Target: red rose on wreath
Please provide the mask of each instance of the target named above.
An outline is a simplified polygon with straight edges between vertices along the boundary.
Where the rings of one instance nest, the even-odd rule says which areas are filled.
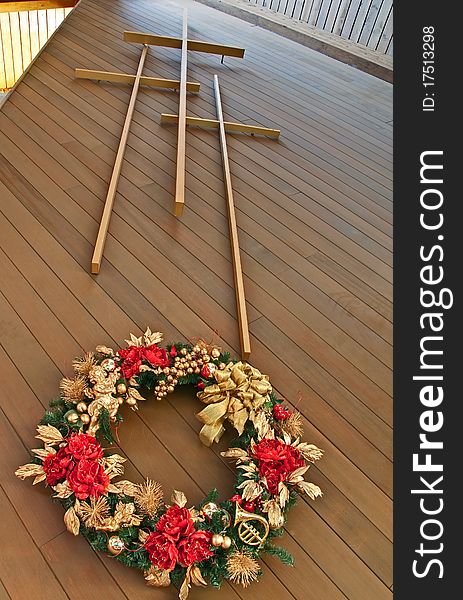
[[[148,553],[150,561],[154,565],[160,569],[171,571],[175,568],[178,558],[178,551],[175,545],[167,535],[157,531],[151,533],[145,542],[144,546]]]
[[[197,530],[188,537],[181,539],[177,546],[179,558],[178,557],[179,563],[186,568],[196,562],[200,562],[210,557],[213,553],[210,549],[212,537],[212,532],[201,530]]]
[[[267,488],[271,494],[278,494],[278,484],[285,481],[293,471],[300,467],[305,466],[305,462],[298,450],[292,446],[275,439],[263,439],[254,447],[253,454],[258,461],[259,465],[259,473],[261,477],[265,477],[267,482]]]
[[[96,498],[105,492],[109,484],[109,477],[104,471],[103,467],[97,462],[91,460],[81,459],[68,474],[67,480],[77,499],[84,500],[90,497]]]
[[[169,365],[169,361],[166,350],[160,348],[155,344],[146,347],[130,346],[128,348],[119,350],[118,354],[123,360],[121,367],[122,374],[127,380],[138,374],[143,360],[145,360],[153,366],[165,367]]]
[[[167,509],[166,513],[160,518],[156,525],[156,531],[160,532],[168,536],[173,541],[177,542],[180,538],[191,535],[194,531],[194,525],[189,510],[186,508],[173,505]]]
[[[83,459],[92,460],[100,460],[103,456],[103,450],[95,437],[86,434],[74,433],[67,439],[68,444],[65,449],[74,459],[79,460]]]
[[[49,485],[54,486],[60,481],[66,478],[69,471],[73,468],[74,464],[71,457],[69,455],[66,448],[60,448],[56,454],[50,454],[44,459],[43,468],[46,474],[46,480]]]

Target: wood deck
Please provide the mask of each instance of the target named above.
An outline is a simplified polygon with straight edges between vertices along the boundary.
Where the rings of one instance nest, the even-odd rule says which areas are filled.
[[[209,337],[238,354],[239,344],[218,132],[190,128],[187,138],[186,205],[180,221],[171,215],[175,171],[176,127],[159,125],[159,113],[178,113],[178,93],[142,87],[136,107],[100,275],[96,279],[87,272],[130,92],[126,85],[73,79],[74,67],[135,72],[140,49],[121,40],[124,29],[180,36],[182,9],[173,2],[145,0],[81,0],[0,111],[0,397],[1,534],[2,546],[0,598],[50,600],[173,599],[175,590],[146,588],[141,575],[93,552],[84,539],[65,533],[61,508],[50,501],[49,491],[17,480],[12,474],[34,445],[34,428],[75,355],[100,343],[118,346],[129,332],[137,333],[148,325],[165,333],[165,340]],[[188,115],[214,118],[212,75],[218,72],[226,119],[282,129],[281,141],[229,134],[228,138],[249,314],[253,364],[269,376],[278,393],[304,413],[306,438],[325,450],[325,457],[311,473],[326,495],[319,501],[301,500],[291,514],[282,544],[296,556],[293,570],[267,558],[261,582],[245,591],[227,584],[218,592],[194,589],[190,598],[333,600],[384,600],[392,598],[391,357],[392,146],[390,85],[304,47],[194,2],[188,2],[190,37],[246,47],[245,60],[190,53],[188,79],[202,83],[200,95],[188,95]],[[230,493],[234,471],[218,456],[231,434],[212,450],[201,446],[191,393],[180,392],[162,403],[148,402],[138,414],[128,411],[125,425],[120,429],[121,447],[129,459],[128,477],[152,476],[169,490],[176,486],[196,502],[216,484],[224,496]],[[178,79],[179,50],[153,48],[148,53],[144,75]]]

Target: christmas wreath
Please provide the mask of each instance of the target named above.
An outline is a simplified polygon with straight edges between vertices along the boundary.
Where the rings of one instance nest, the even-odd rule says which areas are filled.
[[[82,534],[96,550],[105,551],[126,565],[141,569],[149,586],[176,585],[180,590],[179,598],[185,599],[192,585],[219,587],[225,578],[246,587],[261,574],[258,559],[263,552],[278,555],[286,564],[293,564],[291,555],[271,541],[282,533],[286,517],[299,492],[307,494],[313,499],[321,495],[320,487],[303,480],[309,465],[323,455],[316,446],[301,441],[301,415],[286,408],[273,392],[268,377],[249,364],[235,360],[215,346],[205,343],[173,343],[161,348],[162,335],[147,330],[144,335],[126,340],[129,347],[115,351],[102,345],[73,362],[75,378],[61,380],[59,398],[54,400],[37,428],[37,437],[45,447],[33,449],[31,462],[18,468],[16,475],[22,479],[33,476],[33,484],[46,481],[65,509],[64,520],[67,529],[74,535]],[[161,485],[151,480],[136,484],[122,478],[124,457],[104,450],[103,443],[113,443],[112,425],[121,421],[120,409],[125,403],[136,411],[140,402],[153,393],[160,401],[178,385],[195,385],[198,399],[206,405],[196,416],[203,424],[199,438],[207,446],[219,440],[228,419],[240,436],[222,455],[237,462],[237,472],[234,495],[220,503],[215,489],[195,507],[188,508],[185,494],[174,490],[169,504],[164,502]]]

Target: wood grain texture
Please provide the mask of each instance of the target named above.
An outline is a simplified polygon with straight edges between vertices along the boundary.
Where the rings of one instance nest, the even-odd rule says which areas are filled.
[[[0,463],[4,535],[11,539],[0,594],[22,600],[25,592],[38,598],[121,598],[154,597],[138,574],[94,553],[87,544],[65,533],[61,508],[50,501],[47,489],[32,488],[12,476],[15,467],[28,459],[27,449],[33,446],[34,427],[76,355],[101,343],[118,347],[129,332],[139,333],[148,325],[164,332],[167,340],[205,336],[237,354],[240,348],[220,148],[217,133],[190,127],[186,149],[185,188],[189,198],[181,221],[172,215],[172,194],[175,184],[177,131],[159,124],[160,113],[178,114],[178,98],[172,91],[147,88],[138,94],[107,237],[104,266],[96,279],[87,272],[130,97],[130,86],[74,79],[74,69],[94,67],[116,73],[134,73],[141,49],[122,40],[122,31],[149,31],[176,37],[182,29],[178,5],[152,0],[82,0],[4,105],[0,113],[0,266],[2,277],[0,300]],[[325,450],[325,457],[311,472],[311,479],[326,492],[317,503],[302,499],[291,514],[282,544],[295,555],[295,569],[284,568],[273,558],[264,559],[262,583],[246,591],[226,584],[220,592],[193,589],[191,598],[288,600],[391,600],[392,544],[391,263],[392,237],[391,86],[289,41],[188,0],[190,37],[248,49],[244,60],[191,52],[188,64],[190,79],[202,85],[200,95],[188,97],[188,116],[209,120],[214,113],[213,74],[218,72],[226,116],[229,121],[283,129],[280,141],[238,134],[227,137],[252,349],[252,364],[269,375],[277,393],[302,412],[306,438]],[[122,453],[128,458],[127,477],[156,477],[166,489],[183,488],[194,503],[216,484],[224,498],[231,492],[233,469],[219,454],[234,434],[228,432],[217,448],[203,448],[197,438],[196,405],[189,390],[181,390],[165,403],[147,402],[138,416],[130,411],[120,432]],[[143,76],[176,80],[179,75],[179,49],[156,47],[146,58]],[[20,589],[24,555],[32,566],[26,588]],[[155,590],[160,599],[175,598],[174,590]],[[68,569],[62,555],[76,557]]]

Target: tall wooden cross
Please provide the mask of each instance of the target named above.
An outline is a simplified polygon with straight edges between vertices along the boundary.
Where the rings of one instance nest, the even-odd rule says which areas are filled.
[[[244,285],[239,244],[231,175],[226,137],[226,132],[239,132],[253,135],[257,134],[277,139],[280,134],[280,130],[253,125],[230,122],[224,120],[218,76],[214,75],[214,89],[217,119],[207,119],[185,116],[185,125],[217,129],[219,132],[224,178],[225,197],[227,203],[228,221],[235,289],[235,296],[240,339],[241,356],[243,360],[248,360],[251,350]],[[161,123],[180,123],[180,116],[162,113],[161,118]]]

